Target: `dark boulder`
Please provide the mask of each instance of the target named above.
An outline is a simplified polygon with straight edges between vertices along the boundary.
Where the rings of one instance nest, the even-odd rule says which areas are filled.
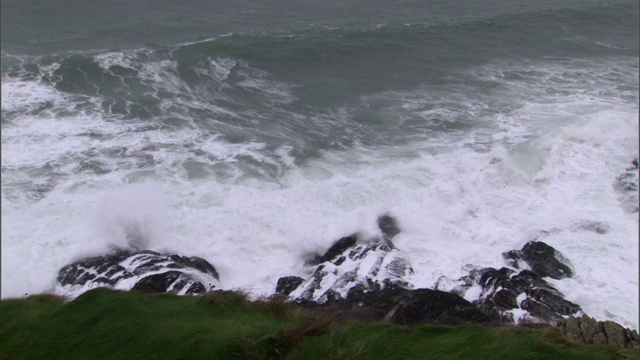
[[[510,251],[503,254],[504,259],[516,260],[515,264],[517,267],[517,262],[520,258],[529,265],[534,273],[541,277],[550,277],[556,279],[560,279],[573,276],[573,270],[569,262],[562,254],[552,247],[541,241],[530,241],[519,251]]]
[[[461,297],[454,294],[430,289],[403,290],[402,289],[396,301],[400,306],[394,315],[393,322],[406,325],[429,322],[438,323],[456,324],[468,322],[489,322],[489,318],[478,310],[476,306]]]
[[[144,277],[137,281],[131,290],[135,290],[149,293],[166,292],[172,287],[176,287],[182,289],[186,285],[186,281],[180,281],[181,273],[177,271],[169,271],[167,272],[154,274]]]
[[[57,280],[58,284],[63,286],[70,285],[84,285],[90,283],[101,283],[112,286],[119,281],[132,277],[134,275],[119,264],[131,254],[127,252],[122,251],[112,254],[89,258],[66,266],[59,270]]]
[[[579,306],[564,299],[561,293],[549,284],[537,274],[528,270],[523,270],[517,273],[505,267],[498,270],[491,268],[481,270],[481,275],[477,282],[483,289],[477,302],[485,313],[492,317],[494,321],[501,322],[506,320],[509,322],[513,321],[512,310],[519,309],[528,311],[528,319],[541,322],[554,323],[568,315],[576,314],[581,310]]]
[[[278,280],[276,288],[276,294],[288,295],[300,285],[304,282],[303,278],[295,276],[286,276],[288,277],[283,277]]]
[[[397,223],[396,219],[389,215],[387,214],[381,216],[377,219],[377,223],[383,235],[383,237],[390,240],[396,235],[400,233],[401,231]]]
[[[569,315],[574,315],[581,312],[581,308],[577,305],[564,299],[560,293],[556,289],[550,290],[537,288],[533,288],[526,291],[527,298],[522,301],[520,305],[521,309],[528,311],[531,317],[548,323],[557,324],[558,321]]]
[[[577,305],[564,299],[558,291],[554,289],[548,289],[535,287],[527,290],[525,292],[529,300],[534,300],[546,306],[556,314],[563,316],[572,315],[581,311],[581,308]]]
[[[356,286],[351,289],[346,297],[328,300],[321,304],[314,302],[306,301],[299,303],[303,306],[314,309],[323,308],[328,308],[341,314],[341,318],[369,321],[383,321],[397,324],[410,325],[425,323],[436,323],[452,325],[466,323],[488,323],[492,321],[474,305],[461,297],[451,293],[430,289],[407,289],[391,285],[385,288],[366,291],[362,286]]]
[[[218,274],[214,267],[204,259],[197,257],[185,257],[177,255],[165,255],[146,250],[137,252],[119,251],[107,255],[88,258],[63,267],[58,274],[56,291],[59,293],[76,295],[94,287],[112,287],[117,289],[126,290],[134,289],[149,292],[171,292],[179,294],[186,294],[203,293],[214,289],[218,284]]]
[[[490,300],[495,308],[503,309],[506,310],[515,309],[519,307],[517,300],[518,293],[510,289],[502,289],[495,292]]]
[[[310,265],[316,265],[320,264],[324,262],[331,261],[335,259],[340,255],[344,253],[347,249],[351,248],[356,244],[358,235],[354,234],[349,236],[341,238],[337,241],[326,251],[324,255],[316,257],[309,262]]]

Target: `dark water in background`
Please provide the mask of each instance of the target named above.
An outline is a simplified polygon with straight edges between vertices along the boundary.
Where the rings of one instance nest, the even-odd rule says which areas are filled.
[[[623,218],[609,182],[638,153],[638,103],[639,5],[637,1],[267,1],[1,1],[2,98],[2,141],[3,295],[50,289],[57,269],[75,257],[131,243],[131,233],[143,234],[134,245],[197,254],[214,263],[230,286],[268,291],[283,272],[299,268],[300,253],[323,248],[334,239],[354,231],[367,231],[380,211],[391,211],[408,230],[403,244],[423,276],[414,283],[430,287],[441,269],[456,269],[471,261],[490,261],[492,254],[515,247],[522,231],[543,229],[585,219],[620,223],[611,257],[630,255],[622,250],[637,232],[637,218]],[[638,278],[631,275],[579,304],[597,316],[619,289],[637,289]],[[574,299],[583,296],[579,288],[605,281],[596,259],[575,287],[567,290]],[[637,306],[620,301],[611,317],[632,324],[637,320]],[[423,244],[434,239],[456,252],[434,262]],[[570,236],[555,246],[574,256],[591,256],[589,248],[576,248]],[[47,254],[40,272],[25,273],[22,269]],[[235,254],[249,257],[254,270],[239,270]],[[633,268],[637,255],[619,264]]]
[[[524,31],[524,36],[534,42],[556,32],[558,26],[565,26],[566,32],[577,31],[579,36],[600,34],[607,40],[617,30],[620,41],[634,43],[634,28],[619,32],[623,26],[637,26],[637,4],[633,2],[597,1],[546,1],[524,2],[502,1],[394,1],[271,1],[267,2],[249,1],[112,1],[99,3],[82,1],[9,1],[2,2],[2,47],[4,52],[24,54],[41,55],[70,50],[108,49],[113,50],[129,49],[151,44],[168,45],[205,39],[230,33],[243,33],[256,34],[278,32],[287,33],[312,27],[332,27],[360,29],[381,25],[401,25],[408,24],[447,25],[485,21],[494,21],[501,16],[509,17],[516,13],[521,24],[510,33],[516,39],[516,32]],[[620,4],[628,9],[617,13],[606,8],[620,8]]]
[[[533,62],[567,63],[577,59],[606,63],[612,58],[637,59],[638,3],[615,4],[594,1],[540,2],[533,4],[458,2],[267,2],[118,2],[99,3],[81,2],[6,1],[2,3],[2,77],[38,79],[64,93],[101,99],[101,108],[96,111],[149,122],[157,126],[176,126],[185,118],[204,130],[219,133],[233,144],[257,139],[271,145],[292,142],[296,157],[316,154],[316,150],[363,144],[395,144],[419,134],[474,125],[480,116],[458,117],[454,123],[435,118],[428,121],[411,113],[398,114],[399,109],[387,109],[396,99],[381,93],[411,91],[426,86],[461,104],[472,98],[489,105],[486,112],[500,113],[511,106],[490,93],[491,101],[482,96],[500,87],[500,82],[469,76],[468,69],[491,63],[523,65]],[[404,118],[401,130],[388,116],[391,112]],[[336,113],[347,109],[349,120],[336,121]],[[101,57],[126,59],[125,63],[96,61]],[[154,81],[163,77],[176,79],[171,86]],[[529,76],[517,70],[504,76],[514,78]],[[160,78],[144,77],[145,70],[158,72]],[[13,115],[3,112],[3,122]]]

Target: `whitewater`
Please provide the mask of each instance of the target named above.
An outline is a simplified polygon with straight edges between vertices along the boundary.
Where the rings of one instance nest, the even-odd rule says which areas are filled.
[[[2,92],[2,298],[54,291],[58,269],[74,261],[124,248],[202,257],[215,266],[223,289],[240,289],[254,296],[273,295],[278,278],[289,275],[309,276],[305,262],[343,237],[355,233],[368,237],[380,236],[376,220],[382,213],[395,217],[402,231],[392,241],[416,272],[407,278],[415,288],[433,288],[442,275],[455,279],[465,275],[470,266],[498,267],[507,265],[500,253],[519,248],[541,231],[553,231],[543,240],[569,258],[575,271],[574,278],[548,281],[592,317],[639,329],[639,213],[630,211],[612,184],[639,155],[638,58],[627,54],[606,56],[535,56],[524,58],[500,57],[454,66],[425,80],[407,81],[413,76],[392,61],[366,70],[365,76],[380,75],[380,81],[344,78],[333,93],[322,81],[322,70],[308,80],[296,82],[297,67],[287,72],[243,47],[268,41],[274,52],[301,46],[316,34],[330,37],[320,45],[350,35],[352,43],[364,47],[371,38],[392,39],[395,33],[412,34],[415,27],[430,34],[432,25],[369,26],[354,36],[328,26],[284,34],[251,35],[233,34],[170,46],[147,46],[121,50],[87,50],[43,56],[3,53]],[[575,36],[572,39],[607,53],[619,45]],[[611,229],[602,234],[581,227],[586,222],[606,223]],[[396,72],[404,79],[401,86],[386,85]]]

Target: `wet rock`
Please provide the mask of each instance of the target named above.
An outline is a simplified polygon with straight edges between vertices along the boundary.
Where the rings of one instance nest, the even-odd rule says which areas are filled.
[[[300,285],[304,282],[303,278],[295,276],[286,276],[288,277],[283,277],[278,280],[276,288],[276,294],[288,295]]]
[[[367,291],[361,286],[355,286],[351,288],[346,298],[329,299],[322,304],[315,302],[303,302],[301,305],[314,308],[328,307],[334,310],[338,309],[344,319],[352,319],[370,321],[383,321],[397,324],[410,325],[425,323],[457,324],[468,323],[489,323],[490,319],[473,304],[457,295],[446,292],[430,289],[407,289],[391,284],[385,288]]]
[[[501,289],[495,293],[491,299],[493,303],[494,307],[506,310],[515,309],[519,307],[517,302],[517,298],[518,294],[510,289]]]
[[[532,317],[543,322],[555,324],[566,316],[576,314],[580,312],[581,308],[577,305],[564,299],[560,293],[554,289],[549,289],[533,288],[526,291],[527,298],[520,303],[520,308],[527,311]]]
[[[123,290],[134,289],[149,292],[170,292],[180,294],[204,293],[213,289],[218,285],[218,274],[214,267],[204,259],[197,257],[185,257],[177,255],[165,255],[146,250],[137,252],[121,251],[106,255],[88,258],[65,266],[58,273],[56,292],[63,294],[71,294],[75,295],[95,287],[110,287]]]
[[[401,232],[396,220],[388,214],[384,214],[378,218],[377,223],[385,239],[392,239],[396,235]]]
[[[520,294],[524,292],[528,289],[533,289],[537,288],[551,290],[556,290],[537,274],[532,271],[528,270],[521,270],[518,274],[514,276],[510,279],[510,283],[513,287],[514,291]]]
[[[322,255],[318,255],[308,263],[311,268],[312,275],[300,283],[281,279],[283,292],[286,281],[289,285],[286,290],[290,296],[298,302],[313,301],[322,303],[344,299],[351,289],[355,288],[364,291],[379,290],[391,285],[403,287],[411,287],[404,277],[413,273],[411,266],[395,247],[391,240],[400,230],[395,219],[389,215],[383,215],[378,218],[377,222],[383,236],[371,239],[362,239],[356,234],[341,238],[335,243]]]
[[[506,320],[509,322],[513,321],[512,310],[521,309],[528,312],[527,320],[554,324],[565,316],[575,314],[582,310],[579,306],[564,299],[562,294],[545,281],[537,274],[529,270],[523,270],[517,273],[511,269],[505,268],[498,269],[487,268],[477,272],[482,274],[476,281],[482,288],[482,292],[476,302],[484,312],[492,317],[494,321],[501,322]]]
[[[519,251],[510,251],[503,254],[503,258],[515,260],[521,259],[529,265],[532,271],[541,277],[550,277],[556,279],[560,279],[573,276],[573,270],[568,260],[562,254],[552,247],[545,243],[540,241],[530,241]]]
[[[190,277],[179,271],[167,271],[169,272],[160,273],[144,277],[137,281],[131,290],[135,290],[150,293],[154,293],[169,292],[178,293],[185,289],[184,294],[204,293],[206,290],[200,282],[194,282]]]
[[[317,265],[329,261],[333,260],[337,257],[342,254],[348,249],[352,247],[356,244],[358,235],[354,234],[349,236],[341,238],[337,241],[326,251],[324,255],[317,257],[310,261],[310,265]]]
[[[578,305],[566,300],[563,295],[546,281],[544,277],[562,278],[574,275],[569,262],[565,257],[552,247],[536,239],[558,232],[557,231],[539,233],[535,240],[528,242],[521,250],[512,250],[502,254],[512,268],[504,267],[499,269],[491,268],[476,268],[468,266],[469,273],[456,281],[452,281],[445,277],[441,277],[436,285],[436,289],[445,290],[463,296],[473,287],[479,287],[479,297],[473,301],[483,313],[497,323],[521,321],[555,324],[570,315],[578,314],[582,310]],[[516,270],[526,266],[532,269]],[[517,312],[518,318],[513,317]]]
[[[400,324],[414,324],[426,322],[430,322],[454,324],[469,322],[488,322],[489,318],[478,310],[477,307],[461,297],[450,293],[429,289],[417,289],[415,290],[401,290],[401,294],[398,298],[397,303],[401,305],[394,317],[393,322]]]
[[[113,286],[116,283],[124,279],[131,278],[133,274],[120,265],[130,254],[122,251],[112,254],[89,258],[66,266],[59,270],[57,280],[58,284],[63,286],[72,285],[85,285],[91,283],[100,283]],[[100,277],[98,274],[102,274]]]
[[[563,316],[575,314],[582,310],[578,305],[577,305],[564,299],[561,293],[552,288],[548,289],[535,287],[536,288],[527,289],[525,292],[529,300],[534,300],[544,305],[556,314]]]
[[[514,271],[510,269],[504,267],[498,270],[491,268],[487,268],[482,271],[480,276],[479,283],[482,286],[486,293],[493,292],[500,287],[504,287],[509,280],[511,275]]]
[[[559,321],[563,319],[563,317],[551,309],[545,304],[540,302],[533,299],[525,299],[520,303],[520,308],[527,311],[530,317],[525,320],[529,320],[531,318],[539,320],[543,322],[555,324]]]
[[[619,194],[618,199],[623,209],[630,213],[637,213],[639,210],[639,198],[638,194],[639,188],[639,176],[638,159],[633,159],[631,167],[627,168],[625,172],[617,177],[614,182],[613,185],[614,190]]]

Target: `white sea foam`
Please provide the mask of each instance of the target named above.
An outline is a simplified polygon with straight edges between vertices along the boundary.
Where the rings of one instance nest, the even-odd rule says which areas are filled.
[[[283,82],[276,81],[267,73],[244,64],[243,68],[239,72],[239,73],[243,79],[239,83],[240,86],[244,88],[258,93],[267,98],[269,102],[276,103],[282,103],[286,104],[292,102],[296,98],[292,95],[291,86]]]
[[[134,184],[111,191],[103,196],[98,202],[93,210],[93,224],[89,227],[96,231],[93,237],[100,242],[104,242],[114,248],[129,248],[137,250],[144,250],[154,247],[154,243],[161,242],[166,233],[165,227],[168,223],[166,206],[162,200],[162,187],[152,183],[146,183]]]
[[[214,71],[213,74],[218,80],[226,80],[231,72],[232,69],[236,66],[236,62],[232,59],[228,58],[216,58],[215,60],[209,59]]]
[[[61,94],[52,87],[36,81],[21,81],[2,78],[1,94],[2,108],[3,111],[24,111],[26,112],[36,110],[45,106],[49,103],[58,100]]]

